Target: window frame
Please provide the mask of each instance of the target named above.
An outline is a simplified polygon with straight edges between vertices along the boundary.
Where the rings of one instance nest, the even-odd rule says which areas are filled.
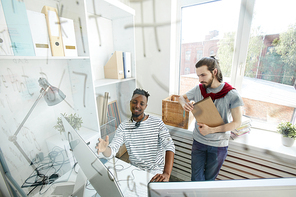
[[[230,83],[235,86],[239,93],[241,93],[242,84],[246,62],[249,38],[251,31],[251,27],[253,12],[254,10],[255,0],[241,0],[239,15],[239,23],[237,29],[233,58],[232,67],[231,65]],[[170,83],[169,94],[180,94],[180,73],[181,51],[182,37],[181,33],[182,15],[182,8],[195,5],[220,1],[221,0],[181,0],[176,2],[175,3],[176,7],[172,7],[172,13],[176,13],[175,18],[172,14],[172,24],[171,37],[172,41],[171,43],[175,52],[175,58],[171,58],[170,77]],[[180,21],[180,23],[174,23],[173,25],[174,21]],[[175,41],[172,40],[176,37]]]
[[[230,82],[236,89],[241,95],[242,92],[242,85],[244,78],[245,69],[247,56],[248,52],[248,46],[250,38],[253,15],[256,0],[241,0],[240,3],[238,24],[236,33],[235,38],[233,58],[232,65],[231,64]],[[172,22],[173,20],[180,21],[180,23],[174,26],[177,29],[172,29],[172,35],[176,36],[177,40],[175,48],[175,58],[176,56],[175,68],[171,69],[171,73],[170,78],[176,80],[172,84],[174,84],[174,87],[171,84],[170,88],[170,94],[180,94],[180,82],[181,78],[180,75],[180,71],[181,61],[180,63],[181,55],[181,50],[182,38],[181,34],[182,14],[182,8],[195,5],[200,5],[206,3],[216,2],[222,0],[181,0],[176,3],[176,19],[172,18]],[[295,125],[296,119],[296,110],[295,108],[292,121]],[[295,82],[295,90],[296,88],[296,80]]]
[[[235,86],[239,93],[241,93],[242,83],[244,75],[244,71],[246,63],[247,54],[249,39],[251,32],[251,27],[254,8],[255,0],[241,0],[240,7],[238,24],[235,42],[235,48],[233,56],[233,61],[231,66],[230,83]],[[176,3],[176,8],[175,12],[176,14],[176,18],[172,17],[172,21],[179,21],[181,22],[173,26],[176,28],[172,28],[172,38],[176,38],[177,42],[175,42],[175,64],[170,65],[175,65],[175,69],[171,67],[170,79],[177,79],[177,83],[171,81],[174,86],[170,86],[170,94],[180,94],[180,70],[182,35],[181,36],[182,13],[182,8],[195,5],[220,1],[221,0],[181,0]]]

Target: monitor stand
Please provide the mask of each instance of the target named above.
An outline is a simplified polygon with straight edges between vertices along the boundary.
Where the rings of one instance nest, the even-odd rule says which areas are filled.
[[[87,179],[85,175],[84,174],[80,168],[78,171],[78,172],[75,183],[76,184],[68,183],[63,184],[65,185],[57,186],[54,191],[51,195],[64,196],[81,197],[85,196],[84,195],[84,192]]]
[[[80,168],[79,169],[78,174],[76,180],[73,192],[71,196],[76,197],[76,196],[78,197],[82,197],[84,196],[84,192],[87,180],[86,176],[84,174]]]

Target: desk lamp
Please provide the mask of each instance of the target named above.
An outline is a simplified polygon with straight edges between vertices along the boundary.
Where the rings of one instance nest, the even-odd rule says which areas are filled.
[[[39,81],[39,86],[41,86],[40,94],[35,102],[21,123],[14,134],[15,135],[13,135],[9,137],[9,141],[13,142],[14,144],[18,149],[24,157],[34,169],[35,171],[36,167],[34,165],[20,146],[17,141],[17,136],[20,130],[23,126],[26,121],[34,109],[41,98],[44,97],[45,100],[49,107],[57,104],[64,100],[66,96],[65,95],[62,91],[55,87],[54,87],[48,83],[48,81],[44,78],[39,78],[38,83]]]

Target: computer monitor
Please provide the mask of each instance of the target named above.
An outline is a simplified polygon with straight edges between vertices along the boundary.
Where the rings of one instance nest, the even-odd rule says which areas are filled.
[[[185,197],[194,197],[198,196],[215,197],[238,197],[236,196],[245,197],[251,197],[275,196],[273,197],[282,196],[295,196],[296,192],[296,178],[281,178],[279,179],[264,179],[232,180],[210,181],[181,182],[150,182],[148,185],[148,191],[149,197],[165,197],[163,196],[178,197],[182,196]]]
[[[117,182],[116,181],[114,175],[106,167],[100,160],[98,157],[85,142],[82,138],[62,115],[62,120],[65,131],[67,134],[71,150],[79,165],[81,169],[93,187],[101,197],[109,196],[116,197],[122,197],[123,195],[121,191]]]

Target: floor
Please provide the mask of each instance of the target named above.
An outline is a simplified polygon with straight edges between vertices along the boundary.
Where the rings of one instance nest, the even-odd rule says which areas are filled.
[[[120,157],[118,158],[128,163],[130,163],[129,158],[129,156],[127,152],[126,152]],[[184,181],[176,177],[172,176],[171,176],[169,181],[171,182],[175,182]]]

